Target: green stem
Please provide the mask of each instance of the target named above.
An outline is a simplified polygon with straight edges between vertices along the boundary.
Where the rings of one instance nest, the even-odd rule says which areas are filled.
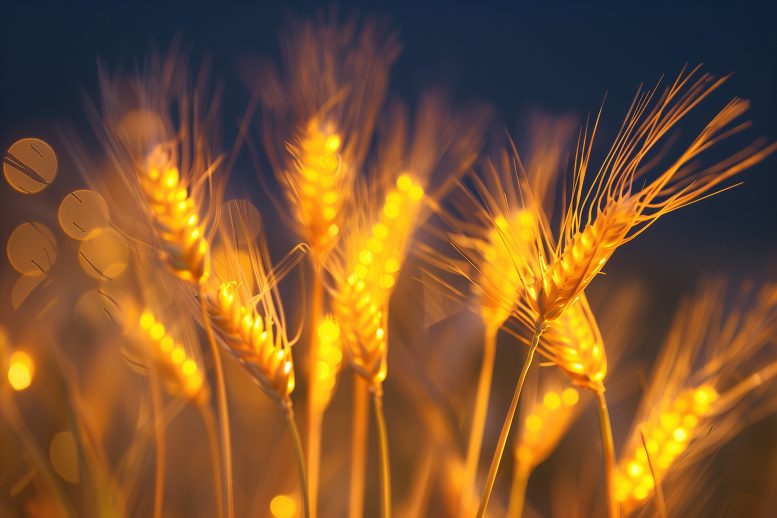
[[[383,402],[382,389],[379,385],[372,390],[378,432],[380,455],[381,479],[381,488],[382,518],[391,518],[391,494],[390,463],[388,437],[383,407]]]
[[[285,404],[285,414],[286,420],[293,442],[296,457],[297,465],[301,488],[303,507],[303,514],[304,518],[310,518],[309,489],[303,449],[298,429],[294,417],[293,408],[288,400]]]
[[[608,516],[611,518],[619,518],[619,507],[615,497],[615,459],[614,446],[608,408],[604,393],[604,387],[600,390],[596,390],[595,393],[598,404],[600,429],[601,436],[603,457],[608,509]]]
[[[530,348],[522,369],[520,375],[508,412],[504,422],[496,449],[494,453],[488,475],[486,484],[477,513],[477,518],[483,518],[492,492],[498,470],[518,404],[526,376],[533,360],[534,355],[538,346],[540,337],[544,329],[544,323],[539,322],[535,328]]]
[[[487,327],[485,331],[483,357],[479,377],[472,423],[469,437],[463,483],[459,506],[459,516],[463,515],[471,507],[472,493],[475,487],[478,464],[480,458],[484,433],[493,374],[498,330]]]

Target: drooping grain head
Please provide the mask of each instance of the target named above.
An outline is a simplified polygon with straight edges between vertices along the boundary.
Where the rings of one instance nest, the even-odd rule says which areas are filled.
[[[336,317],[341,327],[348,357],[358,372],[374,383],[380,383],[386,378],[386,315],[389,300],[397,280],[424,196],[424,189],[408,174],[402,174],[397,179],[394,187],[386,194],[383,206],[373,223],[360,225],[357,231],[349,237],[343,263],[334,276],[336,285],[333,291],[333,304]]]
[[[542,335],[540,341],[540,352],[565,371],[572,381],[577,384],[595,391],[603,390],[603,384],[607,371],[607,358],[603,340],[596,320],[587,301],[585,294],[581,294],[568,308]]]
[[[581,396],[578,390],[572,387],[541,387],[535,397],[526,402],[527,408],[523,410],[519,430],[514,447],[514,455],[521,468],[529,472],[548,457],[565,434],[580,411],[581,403]]]
[[[197,284],[207,277],[209,267],[208,262],[209,246],[204,234],[204,228],[200,221],[196,204],[189,192],[189,187],[182,180],[177,166],[171,162],[171,151],[165,146],[159,145],[148,156],[145,169],[139,172],[140,185],[147,201],[155,231],[161,248],[161,257],[175,275],[191,283]]]
[[[274,320],[258,314],[256,310],[241,301],[235,283],[223,283],[217,293],[210,293],[207,298],[209,315],[214,326],[233,354],[250,369],[267,393],[279,401],[283,402],[287,401],[295,385],[293,364],[290,346],[285,341],[284,334]]]
[[[200,403],[207,401],[209,394],[202,365],[188,352],[185,346],[177,342],[164,326],[151,311],[145,310],[141,314],[136,325],[140,340],[145,344],[143,351],[150,364],[161,376],[167,389],[173,394],[181,395]]]

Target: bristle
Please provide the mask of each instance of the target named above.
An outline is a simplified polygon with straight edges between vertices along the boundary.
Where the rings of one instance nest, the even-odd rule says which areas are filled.
[[[286,402],[295,385],[294,371],[290,347],[284,343],[281,333],[276,329],[277,323],[271,319],[260,315],[253,309],[241,304],[234,283],[223,283],[217,293],[208,294],[208,310],[212,323],[234,354],[258,375],[258,380],[269,394],[282,402]]]
[[[175,164],[170,163],[170,154],[163,146],[158,146],[148,157],[146,170],[140,172],[140,185],[149,205],[154,225],[162,249],[161,258],[177,276],[191,283],[199,283],[207,276],[209,246],[204,234],[204,228],[200,221],[196,205],[189,193],[188,187],[182,180]]]

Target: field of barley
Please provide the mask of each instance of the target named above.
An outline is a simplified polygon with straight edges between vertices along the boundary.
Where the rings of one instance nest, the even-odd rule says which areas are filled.
[[[455,517],[774,517],[777,498],[777,12],[763,6],[658,9],[399,3],[369,9],[345,2],[338,5],[10,6],[2,35],[0,239],[0,517]]]

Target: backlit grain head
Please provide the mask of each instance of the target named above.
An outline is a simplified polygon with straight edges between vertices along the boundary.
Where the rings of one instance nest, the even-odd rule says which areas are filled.
[[[264,128],[264,143],[277,177],[283,186],[291,215],[298,232],[309,243],[314,260],[319,263],[339,238],[349,194],[352,190],[356,176],[363,166],[387,89],[390,69],[398,54],[399,47],[395,35],[371,21],[360,22],[355,18],[341,24],[333,19],[320,18],[315,20],[294,21],[281,42],[283,58],[277,67],[246,71],[249,80],[256,88],[265,107]]]
[[[473,118],[467,115],[452,115],[439,95],[428,95],[422,98],[412,125],[405,106],[396,104],[379,132],[380,142],[370,179],[364,182],[355,194],[356,203],[339,245],[326,265],[335,315],[342,329],[346,353],[353,367],[376,386],[386,378],[388,306],[415,232],[428,216],[430,205],[452,187],[453,181],[471,165],[478,153],[485,118],[482,113]]]
[[[762,387],[777,378],[777,359],[772,351],[763,348],[772,341],[777,325],[777,288],[769,283],[756,290],[746,286],[738,293],[727,292],[722,282],[709,282],[695,299],[681,307],[662,351],[631,432],[618,464],[616,498],[627,512],[639,507],[653,495],[656,484],[668,480],[670,475],[696,462],[704,455],[714,451],[774,404],[773,397],[765,397]]]
[[[227,204],[225,212],[221,216],[221,224],[217,237],[222,252],[219,257],[220,263],[214,266],[214,272],[219,272],[219,278],[214,278],[209,282],[206,296],[209,316],[214,327],[228,349],[272,398],[283,404],[290,404],[290,395],[295,386],[292,344],[287,335],[285,317],[278,287],[278,276],[284,273],[273,270],[263,233],[257,234],[252,226],[247,225],[246,205]]]

